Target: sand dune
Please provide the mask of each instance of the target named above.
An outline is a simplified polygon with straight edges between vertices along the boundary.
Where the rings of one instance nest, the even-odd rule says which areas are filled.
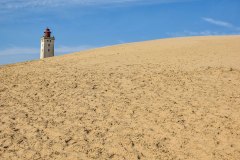
[[[144,159],[148,160],[157,159],[195,159],[238,160],[240,156],[240,36],[223,36],[221,37],[202,37],[167,39],[128,44],[102,48],[36,61],[3,66],[0,67],[0,159],[6,160],[11,159],[65,159],[69,160],[104,159],[117,159],[121,160]]]

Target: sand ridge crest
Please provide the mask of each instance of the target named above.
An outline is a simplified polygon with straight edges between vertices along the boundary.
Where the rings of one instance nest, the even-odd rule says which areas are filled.
[[[159,40],[108,47],[36,61],[4,66],[0,67],[0,159],[6,159],[236,159],[240,158],[240,121],[239,117],[240,113],[240,36],[235,36],[221,37],[202,37]]]

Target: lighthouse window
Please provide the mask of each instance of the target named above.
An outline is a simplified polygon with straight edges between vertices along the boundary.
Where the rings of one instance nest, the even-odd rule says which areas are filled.
[[[50,50],[51,49],[48,49],[48,53]]]
[[[50,46],[50,44],[47,45]]]

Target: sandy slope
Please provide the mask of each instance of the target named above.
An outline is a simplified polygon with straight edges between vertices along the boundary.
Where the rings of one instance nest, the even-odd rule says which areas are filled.
[[[240,156],[240,36],[228,36],[226,37],[204,37],[167,39],[102,48],[79,53],[36,61],[5,66],[0,67],[0,159],[66,159],[71,160],[84,159],[146,159],[150,160],[155,159],[218,159],[238,160]]]

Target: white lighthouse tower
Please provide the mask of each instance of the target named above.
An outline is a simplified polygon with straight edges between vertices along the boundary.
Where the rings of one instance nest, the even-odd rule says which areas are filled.
[[[49,28],[46,28],[45,33],[44,31],[44,35],[41,39],[41,44],[40,59],[46,58],[49,57],[53,57],[54,55],[54,43],[55,39],[53,35],[51,38],[51,32]]]

